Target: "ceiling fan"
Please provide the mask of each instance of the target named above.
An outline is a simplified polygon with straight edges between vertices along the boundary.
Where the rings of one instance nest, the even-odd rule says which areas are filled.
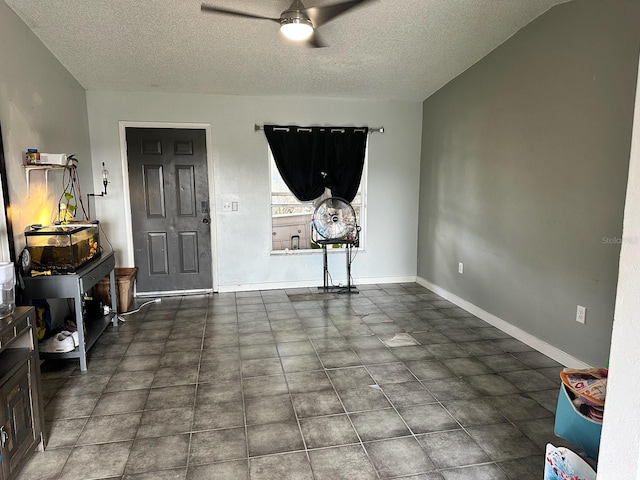
[[[316,29],[351,9],[373,0],[349,0],[321,7],[305,7],[301,0],[294,0],[290,6],[277,17],[270,17],[204,4],[200,5],[203,12],[215,13],[246,18],[267,20],[279,23],[281,32],[289,39],[302,42],[306,42],[308,46],[315,48],[324,47],[324,43],[319,36]]]

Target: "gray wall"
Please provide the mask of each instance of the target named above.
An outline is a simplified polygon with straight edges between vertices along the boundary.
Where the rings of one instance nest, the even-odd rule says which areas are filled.
[[[640,37],[640,5],[636,2],[579,0],[551,9],[424,102],[418,252],[418,276],[440,287],[585,362],[601,366],[607,361],[612,327],[629,156]],[[586,326],[575,322],[577,304],[588,307]],[[458,261],[464,262],[464,275],[457,274]]]
[[[322,285],[322,256],[320,251],[287,255],[270,253],[272,246],[268,146],[263,132],[254,132],[254,125],[266,123],[308,125],[356,125],[385,126],[384,134],[374,133],[369,137],[367,183],[367,215],[363,226],[364,250],[360,250],[353,264],[353,276],[356,283],[379,283],[411,281],[416,277],[417,232],[422,104],[417,102],[289,97],[233,96],[187,94],[102,92],[89,91],[87,95],[92,153],[95,164],[104,161],[110,173],[109,195],[96,203],[96,216],[101,220],[116,251],[118,263],[123,266],[134,266],[133,251],[124,223],[126,191],[119,125],[120,120],[143,122],[200,122],[211,126],[211,158],[209,169],[213,177],[210,188],[218,262],[218,283],[222,290],[279,288]],[[334,281],[344,282],[346,278],[344,254],[329,255],[329,267]],[[223,212],[221,204],[226,201],[238,201],[238,212]]]
[[[32,188],[27,192],[25,173],[22,167],[24,151],[28,148],[37,148],[42,152],[75,154],[80,161],[79,173],[84,194],[90,192],[92,172],[85,90],[6,4],[0,0],[0,122],[2,129],[16,248],[18,254],[24,245],[23,231],[25,226],[34,223],[48,223],[62,190],[62,171],[51,173],[48,190],[41,172],[32,174]]]

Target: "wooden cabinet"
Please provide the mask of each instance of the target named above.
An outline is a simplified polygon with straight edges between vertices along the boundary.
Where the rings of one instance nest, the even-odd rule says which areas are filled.
[[[40,372],[34,326],[35,318],[33,307],[18,307],[13,315],[0,320],[0,400],[2,407],[0,414],[0,480],[9,480],[14,477],[20,467],[36,449],[44,449],[43,418],[43,406],[40,385]]]

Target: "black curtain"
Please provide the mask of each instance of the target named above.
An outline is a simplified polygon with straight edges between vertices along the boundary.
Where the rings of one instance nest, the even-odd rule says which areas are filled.
[[[350,202],[355,198],[360,182],[364,164],[368,128],[340,127],[306,127],[265,125],[264,130],[280,174],[292,193],[301,201],[311,201],[323,195],[325,187],[330,189],[333,196],[341,197]]]

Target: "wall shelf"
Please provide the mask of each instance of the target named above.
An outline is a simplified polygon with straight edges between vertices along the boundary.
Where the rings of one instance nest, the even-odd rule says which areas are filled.
[[[26,182],[27,190],[28,195],[30,195],[30,185],[31,173],[34,171],[44,171],[46,193],[48,193],[48,175],[51,170],[59,170],[64,169],[69,167],[62,165],[40,164],[42,165],[22,165],[25,171]]]

